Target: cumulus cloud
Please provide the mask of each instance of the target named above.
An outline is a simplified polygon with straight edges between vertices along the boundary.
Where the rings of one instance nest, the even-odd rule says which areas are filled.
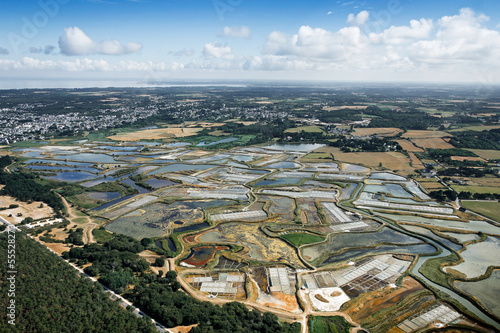
[[[438,22],[438,30],[433,39],[422,40],[414,43],[408,47],[412,56],[422,62],[435,63],[441,63],[459,61],[468,61],[478,63],[489,60],[498,63],[497,56],[500,52],[500,34],[498,31],[489,29],[484,26],[483,22],[488,21],[488,17],[482,14],[476,15],[472,9],[468,8],[463,8],[458,15],[442,17]]]
[[[351,25],[358,26],[363,25],[369,18],[369,12],[365,10],[363,10],[356,15],[352,14],[352,13],[348,15],[347,22],[347,23]]]
[[[321,28],[313,28],[309,26],[301,26],[297,34],[290,36],[277,31],[271,33],[268,37],[264,50],[266,54],[283,55],[293,55],[306,58],[321,59],[325,59],[337,61],[347,60],[354,55],[359,53],[367,46],[367,38],[361,34],[360,28],[354,26],[343,28],[336,32],[331,32]]]
[[[226,59],[231,59],[235,57],[232,53],[231,47],[230,47],[226,45],[222,45],[219,43],[208,43],[204,45],[203,55],[207,58],[214,58],[221,59],[219,58]]]
[[[9,50],[4,48],[0,47],[0,55],[7,55],[9,54]]]
[[[222,35],[223,37],[242,38],[250,38],[251,34],[250,28],[246,26],[237,26],[229,27],[225,26],[223,30]]]
[[[378,34],[374,33],[369,34],[370,41],[374,43],[393,44],[400,44],[416,40],[424,39],[429,37],[431,32],[433,28],[433,24],[432,20],[423,18],[419,20],[410,20],[410,26],[392,26],[389,28]]]
[[[77,27],[71,27],[69,28],[65,28],[65,34],[59,37],[59,45],[62,54],[69,55],[90,55],[94,54],[115,55],[122,55],[136,52],[143,48],[141,43],[130,42],[125,45],[116,40],[110,40],[99,42],[93,40],[80,29]]]

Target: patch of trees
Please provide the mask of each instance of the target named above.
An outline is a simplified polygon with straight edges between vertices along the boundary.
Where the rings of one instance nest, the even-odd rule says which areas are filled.
[[[437,174],[440,176],[450,176],[473,177],[479,177],[477,178],[483,177],[488,174],[496,174],[496,171],[492,169],[486,168],[487,169],[482,169],[470,168],[465,166],[456,168],[446,168],[448,169],[438,171]]]
[[[395,150],[399,151],[403,149],[398,143],[387,138],[373,138],[362,140],[364,139],[354,139],[342,137],[334,142],[329,143],[330,146],[339,147],[345,152],[358,151],[377,152],[381,152],[389,150]]]
[[[0,169],[3,169],[11,164],[12,164],[13,160],[9,155],[5,155],[5,156],[0,157]]]
[[[385,111],[376,106],[368,106],[364,112],[367,115],[375,116],[371,120],[368,126],[373,128],[378,127],[393,127],[400,128],[404,130],[408,129],[415,130],[425,130],[430,126],[439,126],[441,122],[440,118],[433,117],[422,111],[415,110],[403,111]]]
[[[341,110],[323,111],[318,111],[317,118],[322,121],[328,123],[340,123],[350,121],[348,122],[355,121],[361,121],[362,117],[359,111],[350,109],[339,109]]]
[[[434,199],[438,201],[444,202],[445,201],[453,201],[457,199],[457,194],[455,191],[451,190],[436,190],[438,191],[433,191],[429,192],[429,196]]]
[[[40,244],[20,233],[16,233],[16,282],[15,299],[16,311],[15,326],[9,324],[5,315],[0,324],[0,331],[6,332],[137,332],[152,333],[156,331],[152,324],[148,323],[123,309],[115,302],[109,299],[100,286],[93,283],[88,279],[79,277],[74,269]],[[0,239],[0,281],[7,281],[7,255],[8,239],[6,234],[1,234]],[[0,283],[0,293],[6,301],[10,285],[9,283]]]
[[[165,278],[157,278],[153,281],[142,280],[141,283],[127,293],[137,306],[154,318],[168,327],[172,327],[180,325],[190,325],[200,323],[189,332],[195,333],[216,332],[282,332],[289,333],[301,331],[301,325],[297,323],[292,324],[279,322],[276,315],[269,313],[262,314],[256,310],[251,311],[241,303],[235,302],[227,303],[222,306],[214,305],[208,302],[201,302],[179,291],[180,286],[176,280],[176,272],[168,271]]]
[[[487,131],[471,131],[455,132],[453,137],[450,139],[449,143],[459,148],[485,149],[500,150],[500,129],[494,129]]]
[[[463,191],[458,194],[458,198],[461,199],[465,199],[486,200],[500,200],[500,193],[476,193],[472,194],[472,193],[467,191]]]
[[[451,166],[476,166],[483,167],[487,165],[484,161],[464,160],[452,160],[451,158],[452,156],[471,157],[477,157],[479,156],[470,151],[458,148],[454,148],[450,149],[427,149],[427,152],[430,157],[442,163],[447,164]]]
[[[0,184],[6,185],[0,191],[0,195],[9,195],[21,201],[41,201],[50,206],[57,212],[60,212],[64,210],[64,206],[60,197],[52,191],[52,187],[40,183],[32,173],[20,172],[10,173],[0,170]]]
[[[293,121],[286,119],[276,119],[269,122],[265,125],[259,124],[246,125],[239,123],[230,122],[223,125],[217,128],[227,133],[238,135],[256,135],[255,140],[264,140],[261,142],[266,142],[274,138],[282,138],[285,136],[284,131],[289,128],[293,128],[297,126]],[[251,139],[249,144],[254,144]]]
[[[68,237],[66,239],[66,243],[70,243],[76,245],[84,245],[83,238],[83,230],[82,228],[78,228],[74,230],[70,230],[69,233]]]

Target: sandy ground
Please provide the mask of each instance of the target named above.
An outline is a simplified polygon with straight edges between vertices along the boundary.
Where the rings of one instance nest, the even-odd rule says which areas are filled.
[[[26,202],[19,201],[9,196],[0,196],[0,207],[9,207],[9,205],[14,204],[19,205],[19,208],[8,209],[0,211],[0,216],[4,217],[8,221],[15,224],[20,222],[27,217],[31,217],[36,220],[42,218],[51,217],[54,213],[52,208],[41,202],[36,201],[29,204]],[[22,216],[17,216],[18,212],[22,214]],[[43,208],[39,208],[41,204],[43,204]],[[8,216],[12,213],[12,217]]]
[[[314,290],[309,292],[309,297],[315,309],[322,311],[338,311],[342,305],[350,300],[350,299],[341,288],[335,287],[329,288],[322,288]],[[316,295],[320,295],[320,297],[327,301],[327,303],[317,298]]]

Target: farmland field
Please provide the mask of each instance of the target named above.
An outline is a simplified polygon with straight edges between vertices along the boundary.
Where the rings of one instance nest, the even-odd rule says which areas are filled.
[[[400,140],[397,140],[398,144],[405,150],[409,152],[423,152],[423,149],[419,147],[416,147],[411,141],[404,139]]]
[[[476,193],[500,193],[500,187],[481,186],[477,186],[457,185],[451,185],[452,188],[458,193],[463,191],[464,192],[469,192],[473,194]]]
[[[408,131],[401,136],[404,138],[416,139],[429,138],[440,138],[448,136],[450,136],[450,134],[446,132],[442,131],[438,131],[418,130],[410,130]]]
[[[298,133],[302,131],[307,132],[324,132],[320,127],[316,126],[299,126],[301,127],[290,128],[286,130],[285,129],[285,133]]]
[[[376,135],[380,137],[397,135],[398,133],[402,132],[402,130],[398,128],[356,128],[353,134],[356,135],[361,136],[365,136]]]
[[[187,127],[189,128],[173,127],[168,128],[164,128],[143,130],[132,132],[121,133],[114,135],[108,137],[109,139],[117,141],[128,141],[151,140],[164,139],[171,138],[184,137],[193,135],[200,131],[203,128],[195,128]]]
[[[490,202],[480,201],[462,201],[461,204],[465,208],[473,211],[488,217],[497,221],[500,221],[500,202],[494,201]]]
[[[412,141],[416,146],[422,147],[428,149],[428,148],[437,149],[450,149],[455,147],[442,139],[443,138],[437,137],[431,137],[429,138],[413,138]]]
[[[474,149],[466,149],[470,151],[471,151],[480,157],[488,160],[493,159],[500,159],[500,151],[496,150],[492,150]]]

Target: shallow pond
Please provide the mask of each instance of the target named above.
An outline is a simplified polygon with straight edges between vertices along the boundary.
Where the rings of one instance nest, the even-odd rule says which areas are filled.
[[[489,266],[500,266],[500,256],[493,254],[498,254],[500,251],[500,238],[490,236],[484,241],[466,246],[465,250],[460,253],[464,260],[465,261],[455,266],[449,266],[449,268],[460,272],[466,275],[468,279],[478,277],[484,274]],[[448,267],[444,269],[448,271]]]
[[[408,230],[414,232],[418,234],[424,235],[433,239],[447,246],[456,251],[458,251],[462,249],[462,245],[454,243],[447,239],[442,237],[440,237],[435,234],[430,230],[426,228],[417,226],[404,225],[403,227]]]
[[[384,213],[375,213],[377,215],[390,218],[398,221],[419,223],[427,225],[444,227],[452,229],[464,230],[487,233],[491,234],[500,235],[500,228],[486,222],[482,221],[473,221],[465,222],[449,220],[425,218],[417,216],[404,215],[400,215]]]
[[[69,155],[63,155],[57,156],[57,159],[62,160],[66,160],[79,161],[86,162],[107,163],[112,163],[116,162],[114,158],[111,156],[105,154],[87,153],[77,153],[79,154]]]
[[[479,239],[479,236],[476,234],[467,234],[448,232],[443,232],[443,234],[444,234],[457,239],[458,240],[462,243],[464,243],[475,240]]]
[[[364,189],[365,192],[377,193],[380,192],[392,195],[392,196],[404,198],[411,198],[414,196],[413,195],[405,190],[401,185],[397,184],[385,184],[383,185],[366,185]]]
[[[170,143],[165,146],[171,148],[177,147],[181,147],[191,145],[191,143],[185,142],[177,142],[173,143]]]
[[[229,138],[221,139],[217,141],[213,142],[207,143],[204,141],[197,144],[196,146],[200,147],[217,145],[218,144],[231,142],[240,140],[237,138],[231,137]]]
[[[134,181],[130,179],[124,179],[126,180],[121,180],[121,182],[126,184],[139,191],[139,194],[148,193],[152,192],[151,191],[140,186],[136,185]]]
[[[400,232],[384,226],[381,231],[377,232],[363,233],[346,233],[330,236],[329,242],[303,248],[302,253],[306,259],[312,261],[318,258],[325,253],[333,253],[343,251],[350,248],[374,246],[381,243],[392,243],[401,245],[422,243],[422,241],[418,239]]]
[[[94,179],[97,177],[96,175],[91,173],[82,171],[83,172],[62,172],[58,173],[54,176],[45,176],[43,177],[49,179],[53,180],[69,182],[77,182],[89,180]]]
[[[436,248],[429,244],[419,244],[415,245],[402,246],[396,245],[382,245],[375,248],[369,249],[362,249],[350,250],[342,253],[338,255],[333,255],[329,257],[320,264],[322,266],[327,264],[331,264],[348,260],[352,260],[358,257],[369,254],[393,253],[410,254],[414,255],[417,254],[430,254],[436,252]]]
[[[101,171],[100,170],[90,167],[81,167],[73,166],[75,167],[66,166],[62,166],[42,165],[30,165],[26,166],[27,169],[36,170],[51,170],[72,171],[84,171],[92,173],[98,173]]]
[[[202,165],[184,164],[177,163],[175,164],[171,164],[160,168],[155,170],[148,173],[148,175],[153,175],[161,173],[172,172],[181,171],[200,170],[204,170],[209,169],[215,167],[214,165],[208,165],[200,164]]]
[[[272,144],[274,145],[270,145],[262,147],[262,148],[274,150],[291,151],[296,151],[305,152],[314,150],[319,148],[325,146],[324,144]]]
[[[94,199],[99,200],[103,200],[105,201],[112,200],[116,199],[120,197],[120,193],[118,192],[87,192],[87,195]]]
[[[465,282],[459,281],[455,282],[455,286],[460,289],[466,293],[475,297],[488,309],[493,313],[500,315],[500,270],[495,270],[489,278],[480,281],[474,282]]]
[[[258,182],[253,186],[272,186],[291,185],[299,184],[302,178],[278,178],[274,180],[263,180]]]
[[[296,168],[300,167],[300,165],[296,163],[292,162],[278,162],[269,165],[263,166],[266,168],[272,168],[276,169],[285,168]]]
[[[352,173],[358,172],[365,173],[370,171],[370,169],[366,167],[361,166],[352,164],[344,163],[342,166],[342,171],[347,172],[354,172]]]
[[[371,179],[390,180],[404,181],[407,179],[403,177],[395,174],[389,173],[372,173],[369,178]]]
[[[157,188],[165,187],[168,186],[175,185],[178,184],[169,180],[168,180],[153,178],[152,179],[146,180],[145,183],[151,186],[156,189]]]
[[[137,195],[138,194],[131,194],[133,195],[128,195],[111,201],[95,208],[91,209],[93,211],[101,210],[109,207],[113,205],[131,198]]]

